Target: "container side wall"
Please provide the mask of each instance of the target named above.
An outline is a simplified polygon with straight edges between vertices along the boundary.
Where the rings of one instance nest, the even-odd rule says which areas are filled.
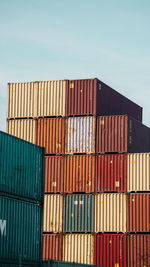
[[[50,259],[58,261],[61,261],[62,259],[62,235],[58,234],[43,234],[43,261]]]

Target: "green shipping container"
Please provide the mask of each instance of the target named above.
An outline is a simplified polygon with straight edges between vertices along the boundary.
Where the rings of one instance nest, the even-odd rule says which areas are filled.
[[[96,265],[81,264],[77,263],[68,262],[58,261],[48,260],[50,261],[46,261],[42,263],[42,267],[82,267],[86,266],[91,267],[97,267]],[[104,266],[100,266],[98,267],[103,267]]]
[[[68,195],[64,197],[63,214],[63,231],[66,232],[93,232],[94,218],[94,197],[90,194],[81,194],[77,195]]]
[[[23,263],[29,263],[29,264],[33,262],[39,264],[42,248],[41,250],[42,228],[42,207],[38,204],[28,202],[19,200],[5,196],[0,196],[0,262],[5,262],[3,261],[14,263],[12,262],[17,262],[21,261],[23,265]]]
[[[0,192],[4,192],[8,194],[11,194],[34,200],[35,201],[41,201],[42,197],[44,174],[44,166],[43,153],[44,153],[43,149],[37,146],[17,138],[2,132],[0,132]]]

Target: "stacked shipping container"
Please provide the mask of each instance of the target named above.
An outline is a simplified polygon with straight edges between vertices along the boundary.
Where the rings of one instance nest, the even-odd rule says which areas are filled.
[[[86,80],[73,80],[12,84],[8,84],[8,110],[7,131],[12,134],[45,147],[45,181],[43,243],[43,260],[48,259],[70,261],[81,263],[109,266],[136,266],[130,248],[133,244],[133,239],[137,240],[136,246],[139,254],[144,256],[143,260],[137,261],[138,265],[147,263],[144,257],[150,255],[148,250],[143,253],[142,248],[149,247],[143,243],[149,241],[149,213],[150,201],[149,196],[150,186],[149,161],[150,153],[149,128],[142,124],[142,108],[130,101],[102,82],[97,79],[88,79]],[[139,215],[139,206],[144,209],[143,222]],[[145,240],[135,233],[145,231]],[[142,190],[144,194],[134,193]]]

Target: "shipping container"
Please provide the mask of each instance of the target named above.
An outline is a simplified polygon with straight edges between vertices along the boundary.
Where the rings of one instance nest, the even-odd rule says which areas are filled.
[[[32,143],[35,144],[36,142],[35,138],[36,128],[37,121],[34,119],[18,119],[14,120],[7,120],[7,133],[8,133],[16,137],[20,138],[24,140]]]
[[[122,234],[96,234],[94,238],[94,264],[99,266],[100,265],[108,267],[124,267],[128,266],[126,264],[126,235]]]
[[[62,196],[58,194],[47,194],[49,195],[44,195],[44,210],[43,227],[43,232],[52,232],[57,233],[62,232],[62,225],[63,207],[63,196]]]
[[[142,267],[149,267],[150,265],[150,234],[134,234],[130,235],[131,234],[127,235],[127,266],[130,267],[137,267],[135,266]]]
[[[46,118],[42,119],[38,119],[37,121],[36,138],[36,144],[40,146],[45,147],[45,154],[54,154],[58,155],[66,153],[65,152],[65,119],[63,118]]]
[[[50,259],[58,261],[61,261],[62,259],[62,235],[60,234],[43,234],[43,261]]]
[[[115,232],[119,233],[120,232],[125,233],[126,231],[126,195],[121,193],[103,193],[95,195],[95,232]]]
[[[19,262],[19,259],[23,263],[39,263],[41,256],[41,245],[42,232],[41,234],[42,226],[42,207],[38,204],[28,202],[19,200],[5,196],[0,196],[0,256],[0,261],[15,262],[13,261]]]
[[[0,131],[0,187],[0,191],[5,193],[23,197],[32,200],[38,201],[42,201],[43,195],[44,173],[44,153],[43,149],[39,147],[7,134]]]
[[[7,118],[33,118],[37,117],[37,113],[38,107],[37,108],[38,100],[38,83],[36,82],[26,82],[24,83],[8,83],[8,89],[7,108]]]
[[[92,264],[93,266],[94,254],[94,236],[90,234],[68,234],[63,236],[63,261],[79,263],[86,264]]]
[[[38,117],[55,116],[65,116],[65,112],[66,88],[66,81],[58,80],[54,81],[47,81],[39,82],[38,85],[38,112],[37,110]]]
[[[150,153],[136,153],[132,154],[128,154],[127,159],[127,190],[128,192],[137,191],[135,192],[142,191],[150,191]]]
[[[63,232],[93,232],[94,222],[94,196],[86,194],[82,194],[76,195],[72,194],[74,195],[70,195],[64,196],[63,211]]]
[[[45,193],[59,193],[59,192],[63,193],[64,181],[64,157],[62,156],[45,156]]]
[[[83,115],[121,115],[126,114],[131,116],[137,120],[142,121],[142,108],[119,93],[101,81],[95,78],[95,79],[70,80],[67,80],[66,95],[66,116]]]
[[[120,116],[101,116],[97,118],[97,130],[96,137],[97,141],[96,146],[96,152],[101,154],[106,153],[122,153],[126,152],[133,153],[149,152],[150,151],[149,128],[142,124],[138,121],[126,115],[121,115],[123,116],[118,115]]]
[[[19,260],[16,262],[15,263],[11,261],[9,264],[8,262],[6,263],[0,261],[0,267],[41,267],[41,264],[39,263],[26,264],[22,264],[22,262],[23,261]],[[46,266],[48,267],[48,265]]]
[[[94,265],[86,264],[82,264],[73,262],[69,262],[59,261],[47,260],[49,261],[43,261],[42,263],[42,267],[86,267],[84,266],[92,267],[96,267],[96,265],[92,266]],[[98,266],[101,267],[105,267],[103,266]]]
[[[150,193],[132,193],[127,195],[127,232],[149,232],[150,234]]]
[[[96,122],[96,118],[94,117],[77,117],[73,118],[68,118],[66,121],[66,154],[83,153],[85,153],[90,154],[95,153],[95,136]]]
[[[73,193],[78,192],[83,193],[81,192],[89,193],[94,192],[95,176],[95,156],[91,155],[69,155],[64,158],[65,165],[64,166],[64,192],[67,193]]]
[[[126,192],[127,190],[127,155],[123,154],[107,154],[103,155],[100,155],[96,156],[96,172],[95,187],[95,191],[98,192],[102,192],[107,191],[107,192],[111,191],[111,192],[115,191],[120,192]]]

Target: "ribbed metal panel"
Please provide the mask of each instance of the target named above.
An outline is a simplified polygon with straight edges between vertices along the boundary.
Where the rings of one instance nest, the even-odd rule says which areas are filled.
[[[8,101],[7,118],[22,118],[37,117],[37,113],[38,107],[37,108],[38,92],[38,83],[34,82],[27,82],[25,83],[9,83],[8,86]]]
[[[70,195],[64,196],[63,215],[63,231],[66,232],[93,232],[94,220],[94,196],[90,195],[85,194],[87,195]]]
[[[62,227],[63,203],[63,198],[61,195],[57,195],[53,194],[55,195],[45,195],[44,198],[44,210],[43,227],[43,232],[52,232],[56,233],[58,232],[62,232]]]
[[[43,234],[43,261],[50,259],[60,261],[62,260],[62,235],[58,234]]]
[[[0,192],[8,193],[11,194],[29,199],[32,199],[38,201],[42,201],[43,189],[44,178],[43,153],[44,153],[43,149],[34,145],[24,141],[2,132],[0,132],[0,188]]]
[[[94,248],[94,237],[90,234],[68,234],[63,236],[63,261],[73,262],[85,264],[92,264],[93,266]]]
[[[39,82],[38,85],[38,96],[39,94],[38,101],[38,113],[37,111],[38,117],[51,116],[65,116],[65,108],[66,88],[66,81],[58,80],[60,81],[47,81]]]
[[[125,194],[117,193],[110,193],[105,194],[97,194],[95,197],[95,232],[126,232],[126,196]]]
[[[150,191],[150,153],[136,153],[132,154],[128,154],[127,159],[127,190],[128,192],[135,191]]]
[[[36,134],[36,127],[37,121],[33,119],[18,119],[16,120],[7,120],[7,133],[11,134],[11,135],[15,136],[24,140],[32,143],[35,144],[36,138],[35,140]]]
[[[66,122],[67,122],[66,131],[67,129],[66,144],[66,152],[67,154],[80,153],[95,153],[95,134],[96,122],[96,118],[94,117],[75,117],[73,118],[68,118]]]
[[[21,259],[22,263],[27,262],[40,262],[41,252],[41,208],[39,205],[17,200],[12,198],[0,196],[0,255],[0,261],[5,260],[13,262],[15,260],[19,262]]]

